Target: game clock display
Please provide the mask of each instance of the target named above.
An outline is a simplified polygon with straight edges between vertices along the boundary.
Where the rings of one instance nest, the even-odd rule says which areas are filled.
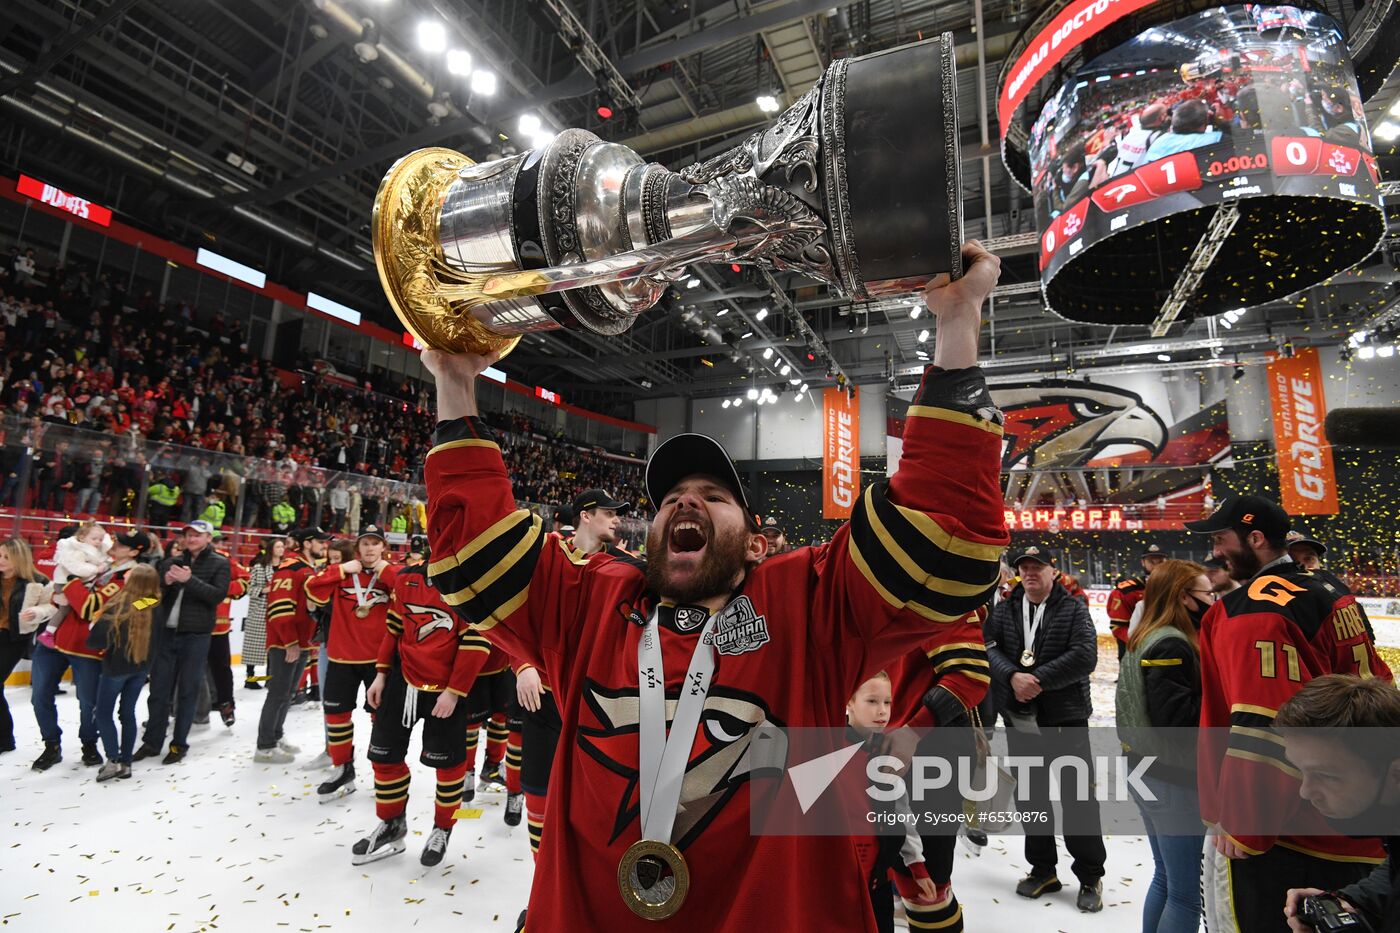
[[[1378,171],[1345,43],[1335,23],[1323,14],[1290,7],[1233,6],[1216,8],[1144,31],[1137,38],[1085,64],[1045,105],[1030,131],[1032,187],[1040,238],[1039,265],[1050,309],[1071,320],[1110,324],[1151,322],[1220,205],[1239,204],[1240,220],[1184,315],[1213,314],[1268,301],[1316,283],[1365,257],[1383,232]],[[1292,274],[1285,282],[1264,259],[1277,256]],[[1301,239],[1299,228],[1317,232]]]

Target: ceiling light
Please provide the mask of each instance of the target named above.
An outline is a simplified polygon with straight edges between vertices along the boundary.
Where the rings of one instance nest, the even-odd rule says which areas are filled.
[[[478,70],[472,73],[470,88],[473,93],[485,96],[491,96],[495,94],[497,89],[497,77],[492,71]]]
[[[447,46],[447,32],[445,26],[440,22],[432,20],[426,20],[419,23],[417,29],[417,39],[420,47],[423,51],[431,53],[439,53],[445,51]]]
[[[518,129],[521,134],[527,136],[531,136],[539,132],[542,124],[540,119],[537,115],[527,113],[520,116],[518,123]]]
[[[1400,97],[1397,97],[1390,107],[1388,112],[1394,116],[1400,117]]]
[[[759,398],[759,393],[756,388],[752,388],[747,391],[746,396],[749,400],[755,400]]]
[[[1373,346],[1368,345],[1360,347],[1357,354],[1360,359],[1373,359],[1377,354],[1377,349]]]
[[[767,317],[768,313],[767,307],[761,307],[756,314],[756,320],[761,322]]]
[[[470,52],[460,49],[452,49],[447,52],[446,59],[446,67],[450,74],[461,76],[469,75],[471,71],[472,58]]]
[[[1388,120],[1382,122],[1374,129],[1373,134],[1374,137],[1385,142],[1392,142],[1400,137],[1400,124]]]
[[[614,110],[610,107],[606,105],[601,105],[596,108],[596,113],[600,119],[605,120],[611,119],[614,114]]]
[[[532,135],[531,140],[535,148],[543,148],[553,141],[557,135],[553,130],[543,129]]]
[[[721,317],[729,313],[729,309],[726,307],[721,307],[716,313],[716,317]]]
[[[922,343],[926,341],[929,336],[930,332],[926,329],[919,331],[916,339],[918,343]]]
[[[1394,356],[1396,352],[1394,345],[1383,345],[1377,349],[1377,355],[1382,358],[1389,358]]]
[[[1157,360],[1163,362],[1170,362],[1172,357],[1168,354],[1163,353],[1156,356]]]
[[[733,403],[733,407],[737,408],[741,406],[744,400],[740,397],[735,399]]]
[[[773,113],[779,110],[780,106],[776,98],[772,95],[761,95],[756,98],[756,104],[763,113]]]
[[[1220,325],[1226,329],[1232,329],[1234,322],[1228,317],[1223,318]]]
[[[773,355],[773,349],[770,347],[765,348],[762,355],[765,360],[771,359]]]
[[[914,306],[910,311],[910,319],[917,319],[921,314],[923,309],[918,306]]]
[[[809,387],[807,383],[803,382],[800,387],[799,392],[804,393],[808,391]]]
[[[731,407],[731,400],[725,399],[722,403],[722,408],[727,409]]]
[[[802,381],[800,377],[795,377],[789,380],[789,385],[794,386],[798,386]]]
[[[789,375],[791,371],[791,366],[785,363],[784,363],[780,370],[780,375],[785,376]]]
[[[753,331],[747,331],[741,335],[740,339],[747,339],[753,336]]]
[[[701,280],[695,277],[692,277],[687,280],[686,287],[689,289],[693,289],[697,287],[701,284]]]

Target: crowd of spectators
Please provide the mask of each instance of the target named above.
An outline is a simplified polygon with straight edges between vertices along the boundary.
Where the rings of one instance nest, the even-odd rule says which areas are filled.
[[[430,443],[434,423],[425,385],[405,378],[369,392],[311,372],[299,384],[250,352],[237,325],[218,313],[199,327],[190,302],[160,303],[149,290],[132,299],[121,280],[61,265],[41,271],[31,250],[14,249],[0,269],[0,404],[5,432],[0,460],[0,504],[16,505],[27,489],[29,507],[64,512],[133,516],[144,481],[150,487],[145,518],[158,524],[195,518],[275,529],[319,516],[327,526],[346,533],[370,523],[391,529],[400,516],[407,531],[419,530],[422,512],[411,491]],[[522,498],[544,504],[565,504],[582,489],[601,486],[638,496],[642,482],[638,465],[577,446],[520,413],[489,415],[501,432]],[[19,486],[24,456],[33,457],[24,487]],[[240,515],[236,499],[247,492]]]

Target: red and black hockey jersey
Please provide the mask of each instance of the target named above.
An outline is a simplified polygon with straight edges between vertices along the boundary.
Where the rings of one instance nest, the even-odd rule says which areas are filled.
[[[1245,585],[1221,598],[1205,615],[1200,632],[1202,700],[1198,779],[1202,817],[1231,835],[1241,847],[1257,855],[1276,843],[1330,859],[1383,858],[1378,842],[1331,834],[1320,816],[1298,796],[1300,776],[1284,755],[1283,740],[1270,730],[1278,708],[1310,680],[1334,672],[1389,679],[1393,676],[1376,651],[1364,611],[1351,594],[1340,594],[1290,560],[1264,569]],[[1232,827],[1316,826],[1319,835],[1233,832]]]
[[[268,649],[277,648],[287,649],[296,646],[306,649],[312,647],[316,624],[310,614],[305,584],[317,571],[304,555],[298,552],[291,552],[286,555],[272,576],[267,598],[266,621],[266,644]]]
[[[438,591],[428,580],[425,566],[404,569],[396,576],[387,613],[387,630],[382,641],[376,666],[381,671],[388,671],[397,659],[406,682],[419,690],[438,692],[447,690],[462,697],[469,693],[477,676],[487,670],[502,670],[509,662],[503,653],[470,627],[468,622],[443,601]]]
[[[1120,642],[1127,642],[1129,625],[1134,611],[1145,595],[1145,580],[1130,576],[1119,581],[1110,592],[1106,608],[1112,634]]]
[[[213,636],[228,635],[231,630],[231,603],[247,594],[251,571],[226,552],[218,551],[230,562],[230,582],[228,596],[216,606],[215,625],[211,633]]]
[[[999,559],[1007,541],[999,477],[1002,427],[980,371],[928,371],[908,415],[903,459],[895,476],[867,488],[829,545],[784,553],[754,568],[712,632],[717,665],[683,784],[673,841],[684,853],[692,872],[690,895],[671,925],[689,930],[740,931],[769,927],[777,916],[790,927],[868,931],[875,927],[850,838],[751,835],[746,749],[754,728],[766,721],[783,726],[844,727],[846,700],[861,682],[981,606],[998,578]],[[531,928],[653,931],[655,925],[631,914],[616,891],[616,867],[628,846],[641,838],[637,812],[638,726],[637,645],[653,605],[638,563],[616,558],[575,559],[544,530],[539,516],[517,509],[499,447],[482,421],[469,418],[440,424],[426,467],[433,553],[446,556],[430,564],[430,576],[452,603],[512,656],[545,669],[554,685],[563,725],[549,791],[551,831],[544,835],[528,912]],[[701,608],[665,606],[658,609],[667,694],[677,698],[707,612]]]
[[[330,602],[332,612],[327,649],[330,660],[341,663],[376,663],[386,629],[390,594],[401,566],[387,563],[376,578],[372,571],[362,570],[356,574],[346,575],[339,565],[330,566],[306,582],[306,593],[313,606],[323,606]],[[355,611],[361,604],[356,587],[356,580],[369,613],[362,618]]]
[[[990,671],[983,636],[983,625],[989,612],[984,605],[953,624],[939,627],[936,635],[892,664],[888,670],[893,698],[889,728],[904,726],[933,727],[975,707],[984,699],[990,685]],[[937,715],[924,704],[924,697],[936,686],[947,692],[947,697],[934,705],[941,712]]]
[[[69,604],[68,611],[55,634],[54,647],[65,654],[96,659],[102,657],[102,652],[88,647],[88,638],[91,626],[106,604],[122,589],[126,575],[134,564],[113,569],[89,582],[71,579],[64,585],[63,593]]]

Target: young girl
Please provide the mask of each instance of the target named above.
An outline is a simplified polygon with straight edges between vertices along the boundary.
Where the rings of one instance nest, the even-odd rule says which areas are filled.
[[[153,611],[160,599],[159,573],[150,565],[138,564],[127,573],[122,587],[100,611],[88,637],[88,646],[103,653],[96,714],[98,728],[108,760],[95,777],[98,782],[131,777],[131,762],[137,736],[136,704],[150,668]],[[119,744],[113,710],[120,700],[121,739]]]
[[[64,587],[70,579],[91,580],[107,569],[109,562],[106,555],[112,541],[101,524],[88,522],[78,526],[74,534],[57,541],[54,556],[55,566],[52,581],[53,596],[48,604],[37,606],[30,610],[44,627],[38,637],[39,642],[48,647],[55,647],[55,634],[66,613],[67,601],[63,594]]]
[[[892,871],[898,873],[901,891],[909,902],[934,902],[937,890],[924,865],[922,842],[915,822],[909,820],[903,823],[906,830],[904,837],[876,835],[854,838],[863,877],[868,885],[877,929],[881,933],[891,933],[894,929],[893,901],[895,892],[890,876]],[[890,677],[882,670],[861,685],[847,703],[848,726],[858,737],[867,740],[867,748],[872,747],[889,723],[893,701]],[[912,815],[907,798],[893,805],[903,814]]]

